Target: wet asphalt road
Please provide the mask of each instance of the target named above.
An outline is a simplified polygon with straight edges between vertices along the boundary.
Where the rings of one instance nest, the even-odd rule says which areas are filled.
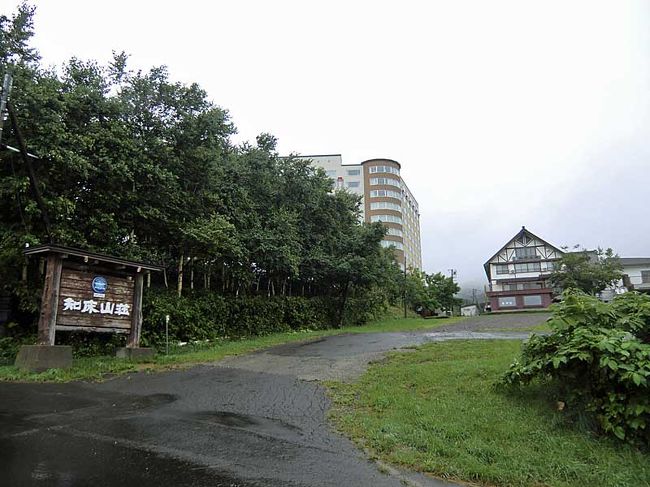
[[[229,358],[216,364],[162,373],[137,373],[100,383],[40,384],[0,383],[0,486],[234,486],[353,486],[450,485],[420,475],[396,472],[384,473],[347,440],[334,432],[325,417],[329,404],[321,380],[350,380],[362,373],[369,362],[380,358],[389,350],[432,341],[459,338],[524,338],[527,333],[494,333],[458,332],[388,333],[335,336],[307,343],[284,345],[249,355]],[[545,319],[545,315],[537,315],[538,323]]]

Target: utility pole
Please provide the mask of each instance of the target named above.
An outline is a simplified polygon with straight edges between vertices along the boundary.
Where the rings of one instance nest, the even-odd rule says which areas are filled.
[[[26,142],[19,126],[17,116],[12,103],[10,102],[9,97],[12,86],[12,76],[9,68],[8,68],[3,81],[2,92],[0,98],[0,147],[20,154],[27,169],[30,184],[45,227],[45,231],[50,242],[52,241],[51,225],[44,200],[40,191],[36,174],[31,160],[40,158],[28,152]],[[9,119],[19,146],[19,148],[15,148],[1,142],[2,130],[6,116],[8,112]]]
[[[404,253],[404,289],[403,298],[404,314],[404,318],[407,318],[407,303],[406,299],[407,277],[407,268],[406,253]]]
[[[450,273],[450,277],[453,284],[455,282],[454,280],[457,274],[457,270],[452,268],[450,269],[448,269]],[[453,316],[453,305],[451,309],[451,310],[447,311],[450,313],[449,316]]]
[[[453,283],[455,278],[457,274],[457,270],[452,268],[453,269],[448,269],[450,273],[450,277],[452,281]]]

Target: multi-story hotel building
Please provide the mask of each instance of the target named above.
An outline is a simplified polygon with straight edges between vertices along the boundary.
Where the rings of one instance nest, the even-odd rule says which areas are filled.
[[[486,289],[486,295],[493,311],[515,309],[548,307],[551,303],[555,292],[548,279],[555,268],[557,262],[562,256],[564,252],[533,234],[524,227],[483,265],[489,281],[489,285]]]
[[[303,159],[312,161],[315,166],[322,167],[338,188],[344,188],[362,197],[362,219],[367,222],[382,222],[387,228],[387,234],[381,244],[386,247],[394,247],[396,258],[402,267],[406,261],[406,266],[421,269],[422,265],[420,236],[419,209],[417,201],[400,175],[401,165],[396,161],[389,159],[372,159],[356,164],[343,164],[341,154],[319,155],[299,156]]]

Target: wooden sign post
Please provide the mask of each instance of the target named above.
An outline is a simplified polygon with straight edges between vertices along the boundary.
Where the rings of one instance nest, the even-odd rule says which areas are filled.
[[[16,359],[16,366],[30,370],[45,370],[49,368],[68,368],[72,362],[71,347],[55,345],[56,331],[71,331],[117,333],[128,334],[126,347],[118,350],[118,356],[126,358],[139,358],[153,355],[153,350],[139,347],[142,322],[142,301],[144,274],[153,271],[161,271],[160,267],[61,246],[45,245],[24,250],[26,255],[38,255],[46,258],[47,266],[38,327],[38,345],[22,347]]]

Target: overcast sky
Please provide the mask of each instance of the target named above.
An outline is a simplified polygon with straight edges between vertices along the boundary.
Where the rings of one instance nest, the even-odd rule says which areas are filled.
[[[108,62],[112,50],[129,52],[132,69],[167,65],[174,80],[199,83],[219,106],[228,109],[239,131],[236,141],[251,140],[262,131],[278,136],[280,153],[322,154],[341,153],[345,163],[357,163],[373,157],[393,158],[402,164],[402,175],[420,203],[423,262],[426,271],[457,269],[461,284],[479,285],[486,279],[481,265],[523,226],[556,245],[611,246],[622,256],[650,256],[650,1],[481,1],[243,1],[122,1],[99,2],[55,0],[37,2],[35,43],[46,64],[59,65],[72,56]],[[19,1],[2,1],[3,14],[11,14]]]

